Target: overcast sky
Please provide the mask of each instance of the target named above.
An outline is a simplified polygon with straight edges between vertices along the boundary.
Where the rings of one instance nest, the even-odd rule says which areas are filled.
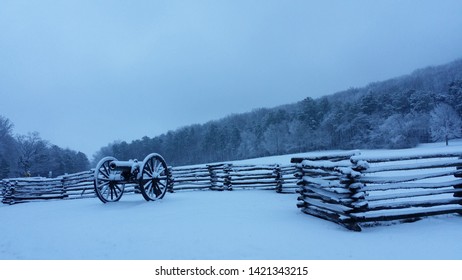
[[[51,143],[83,152],[90,157],[100,148],[115,140],[129,141],[146,136],[153,137],[189,124],[202,123],[231,114],[296,102],[309,96],[315,98],[351,87],[355,87],[409,73],[418,68],[446,63],[462,57],[462,0],[421,1],[329,1],[263,0],[157,1],[153,0],[137,1],[81,0],[72,1],[28,0],[0,0],[0,114],[10,119],[15,125],[14,132],[20,134],[35,131]]]

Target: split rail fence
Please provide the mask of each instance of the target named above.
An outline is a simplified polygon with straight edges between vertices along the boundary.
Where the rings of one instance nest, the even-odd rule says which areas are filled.
[[[300,193],[298,206],[305,213],[337,223],[351,230],[360,231],[362,227],[390,221],[412,221],[427,216],[458,213],[462,215],[462,152],[373,157],[362,156],[357,150],[324,155],[299,158],[292,158],[290,165],[234,165],[229,163],[213,164],[185,167],[174,167],[169,170],[173,182],[169,187],[170,192],[189,190],[204,190],[227,191],[237,189],[256,189],[271,190],[281,193]],[[25,178],[5,179],[0,182],[2,203],[9,204],[39,200],[58,199],[73,199],[95,197],[92,170],[51,179],[45,178]],[[137,192],[135,184],[125,185],[125,192],[132,193]]]
[[[298,207],[305,213],[338,223],[352,230],[360,231],[361,227],[387,221],[411,221],[427,216],[455,213],[462,214],[462,153],[429,154],[398,156],[371,157],[361,156],[359,152],[349,152],[317,157],[293,158],[291,163],[295,163],[298,170],[296,174],[300,186]]]
[[[227,163],[221,164],[214,164],[191,167],[176,167],[170,168],[172,183],[168,190],[171,192],[185,190],[216,190],[220,191],[238,189],[260,189],[273,190],[280,193],[294,193],[298,187],[294,176],[295,168],[293,165],[282,166],[278,165],[235,165]],[[91,170],[87,171],[63,176],[55,178],[21,178],[5,179],[1,181],[1,190],[2,202],[6,204],[12,204],[39,200],[62,199],[74,199],[95,197],[93,181],[95,173]],[[136,184],[126,184],[124,193],[132,193],[136,192]]]

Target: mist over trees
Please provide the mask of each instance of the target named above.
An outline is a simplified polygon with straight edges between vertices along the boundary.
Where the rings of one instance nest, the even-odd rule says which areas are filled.
[[[372,83],[362,88],[351,88],[342,92],[316,99],[308,97],[299,102],[270,109],[257,109],[247,113],[233,115],[203,124],[196,124],[180,128],[152,138],[146,136],[130,143],[123,141],[117,141],[101,148],[94,157],[95,163],[104,156],[110,155],[122,160],[133,158],[142,159],[151,152],[161,153],[171,165],[181,165],[233,160],[273,155],[331,149],[390,148],[408,148],[423,143],[461,137],[460,126],[460,118],[462,114],[462,59],[449,64],[417,70],[411,74],[381,82]],[[443,131],[438,130],[441,126],[440,108],[455,112],[447,115],[452,124]]]
[[[54,177],[68,173],[73,173],[90,169],[89,160],[85,154],[68,149],[64,149],[50,143],[42,139],[37,132],[29,133],[26,135],[13,135],[13,124],[6,118],[0,115],[0,179],[10,177],[39,176],[47,177],[51,175]]]
[[[308,97],[299,102],[268,109],[264,107],[247,113],[230,115],[222,119],[183,127],[152,138],[147,136],[129,143],[125,141],[115,141],[100,149],[95,155],[91,164],[85,154],[56,146],[41,138],[37,132],[20,135],[13,135],[13,124],[5,117],[0,115],[0,178],[24,176],[55,176],[87,170],[104,156],[113,156],[121,160],[137,158],[141,160],[151,152],[157,152],[163,155],[170,165],[181,165],[216,162],[283,154],[332,149],[392,148],[405,148],[434,141],[445,141],[449,143],[451,139],[462,137],[462,59],[445,65],[417,70],[411,74],[381,82],[375,82],[361,88],[353,88],[316,99]]]

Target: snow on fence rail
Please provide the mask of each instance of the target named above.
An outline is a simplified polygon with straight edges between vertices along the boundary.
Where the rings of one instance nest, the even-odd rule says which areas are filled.
[[[174,167],[169,170],[172,177],[172,184],[169,189],[170,192],[185,190],[221,190],[244,189],[253,188],[274,190],[281,193],[288,192],[294,193],[297,188],[296,179],[293,175],[296,168],[292,165],[283,166],[277,165],[235,165],[228,163],[214,164],[191,167]],[[73,199],[95,197],[94,187],[93,183],[94,171],[87,171],[63,176],[55,178],[21,178],[5,179],[0,182],[2,202],[6,204],[12,204],[37,200],[62,199]],[[125,185],[125,193],[135,193],[136,184]]]
[[[399,220],[403,221],[417,219],[421,217],[434,215],[456,213],[462,214],[462,153],[446,153],[396,156],[392,157],[368,157],[362,156],[357,152],[342,153],[321,157],[292,158],[291,162],[296,164],[297,169],[296,176],[300,185],[298,206],[305,213],[338,223],[352,230],[361,231],[361,225],[368,225],[385,221]]]
[[[278,192],[294,192],[298,187],[296,183],[296,178],[294,177],[295,167],[292,165],[280,166],[282,165],[235,165],[226,163],[217,164],[195,167],[181,167],[172,169],[173,185],[173,190],[198,189],[224,190],[243,189],[269,189]]]

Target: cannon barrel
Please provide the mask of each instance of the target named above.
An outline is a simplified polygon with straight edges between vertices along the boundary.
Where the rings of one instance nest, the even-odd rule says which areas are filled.
[[[112,170],[127,171],[131,171],[135,165],[138,166],[138,162],[131,160],[129,161],[114,161],[110,162],[109,166]]]

